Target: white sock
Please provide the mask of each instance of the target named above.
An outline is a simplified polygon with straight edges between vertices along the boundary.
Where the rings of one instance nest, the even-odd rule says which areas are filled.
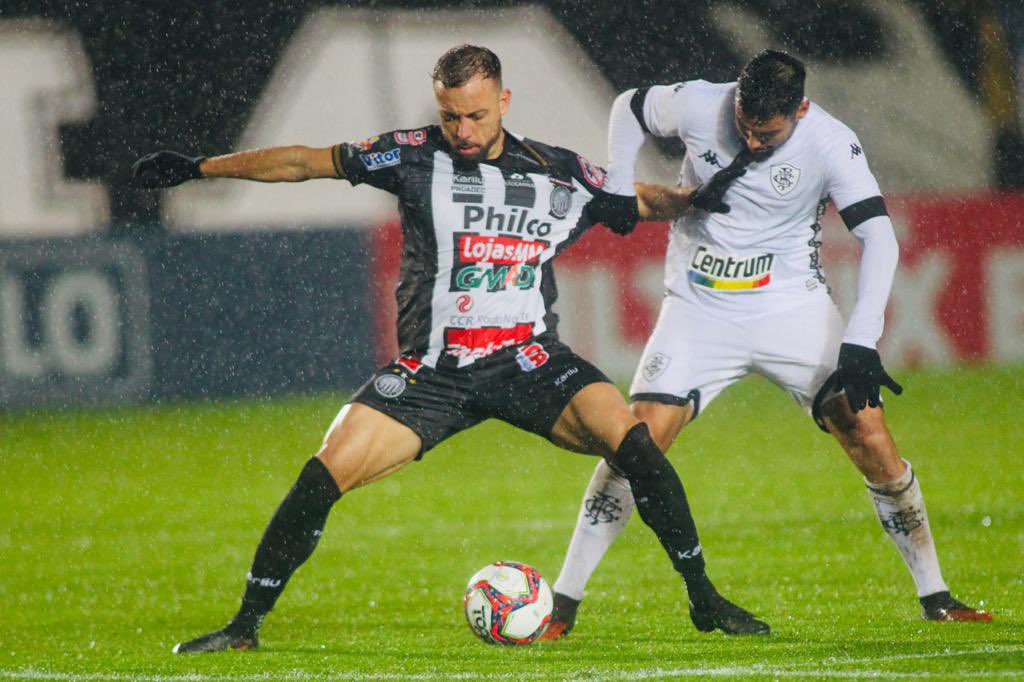
[[[887,483],[878,484],[865,481],[879,519],[883,527],[895,543],[915,582],[918,597],[949,590],[942,577],[933,538],[931,534],[921,489],[909,462],[903,460],[907,469],[898,479]]]
[[[627,480],[613,472],[605,461],[601,460],[597,466],[585,493],[577,522],[562,569],[553,590],[576,600],[581,600],[587,582],[612,543],[627,523],[634,506],[633,496]]]

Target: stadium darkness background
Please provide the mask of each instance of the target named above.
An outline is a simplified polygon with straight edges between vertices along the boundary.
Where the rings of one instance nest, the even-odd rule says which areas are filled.
[[[526,3],[487,1],[463,2],[277,2],[270,0],[250,0],[243,5],[169,1],[43,2],[36,0],[2,0],[0,15],[6,18],[44,18],[77,28],[94,70],[99,106],[97,115],[86,124],[64,126],[60,132],[68,177],[103,180],[110,189],[112,227],[117,234],[133,224],[160,225],[160,193],[137,192],[128,185],[128,168],[138,156],[153,149],[173,148],[211,155],[230,152],[288,38],[311,10],[332,5],[360,8],[458,8],[477,11],[524,4],[544,5],[574,35],[616,89],[700,77],[712,80],[732,80],[743,62],[708,19],[713,7],[668,0],[642,0],[627,3],[566,0]],[[872,11],[851,3],[789,0],[750,0],[744,4],[758,13],[773,36],[803,55],[831,61],[884,59],[891,36]],[[991,111],[993,86],[985,79],[1013,77],[1004,71],[1012,68],[1006,43],[997,41],[995,54],[983,44],[985,15],[1010,23],[1002,3],[915,0],[963,81]],[[1003,188],[1024,186],[1024,146],[1019,125],[1001,128],[992,154],[996,183]],[[1013,30],[1004,32],[1007,40],[1019,38]]]

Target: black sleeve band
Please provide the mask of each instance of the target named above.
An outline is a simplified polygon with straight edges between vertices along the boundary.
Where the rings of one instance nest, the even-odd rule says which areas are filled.
[[[864,222],[872,218],[889,215],[886,208],[883,198],[880,196],[875,196],[853,204],[838,212],[849,230],[852,230]]]
[[[630,104],[631,109],[645,134],[651,134],[649,129],[645,121],[644,112],[644,103],[649,87],[637,88],[631,99]]]

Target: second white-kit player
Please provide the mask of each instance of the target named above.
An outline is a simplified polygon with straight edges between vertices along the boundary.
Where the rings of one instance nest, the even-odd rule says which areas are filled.
[[[614,101],[609,126],[609,168],[604,190],[625,196],[637,192],[642,219],[673,220],[666,258],[666,296],[631,386],[632,410],[646,423],[662,451],[725,388],[753,371],[785,390],[826,431],[834,436],[861,472],[880,521],[909,567],[926,620],[989,621],[990,615],[954,599],[942,577],[919,484],[909,463],[901,457],[884,422],[879,387],[903,390],[883,369],[875,346],[882,333],[885,309],[898,259],[898,247],[884,203],[859,139],[849,128],[804,97],[805,68],[800,61],[781,51],[765,50],[745,65],[737,82],[719,84],[700,80],[626,91]],[[545,639],[561,637],[571,630],[587,581],[631,514],[634,501],[627,481],[601,461],[589,483],[562,571],[554,586],[556,611]],[[846,324],[832,301],[819,261],[820,219],[830,200],[862,247],[856,304]],[[646,134],[682,140],[686,149],[678,188],[634,183],[634,166]]]

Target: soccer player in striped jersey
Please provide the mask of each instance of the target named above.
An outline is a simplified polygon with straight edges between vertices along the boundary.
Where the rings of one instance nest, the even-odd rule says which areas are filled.
[[[553,259],[598,221],[621,234],[632,230],[638,217],[637,199],[603,193],[604,172],[574,152],[509,133],[501,125],[512,95],[503,87],[499,59],[488,49],[464,44],[442,55],[432,75],[441,124],[387,133],[322,149],[297,146],[254,150],[205,159],[162,150],[138,160],[132,172],[143,187],[166,187],[202,177],[225,177],[271,182],[332,178],[365,183],[397,195],[404,237],[397,299],[400,355],[380,370],[343,407],[327,431],[321,450],[309,460],[272,518],[255,553],[239,611],[225,627],[175,646],[177,654],[255,648],[259,628],[297,568],[313,553],[331,508],[347,492],[381,479],[422,456],[445,439],[484,420],[494,417],[546,438],[568,450],[604,456],[638,493],[639,514],[658,536],[706,626],[732,632],[765,628],[751,614],[720,596],[705,573],[703,555],[681,482],[642,422],[630,412],[623,397],[600,371],[558,340]]]

